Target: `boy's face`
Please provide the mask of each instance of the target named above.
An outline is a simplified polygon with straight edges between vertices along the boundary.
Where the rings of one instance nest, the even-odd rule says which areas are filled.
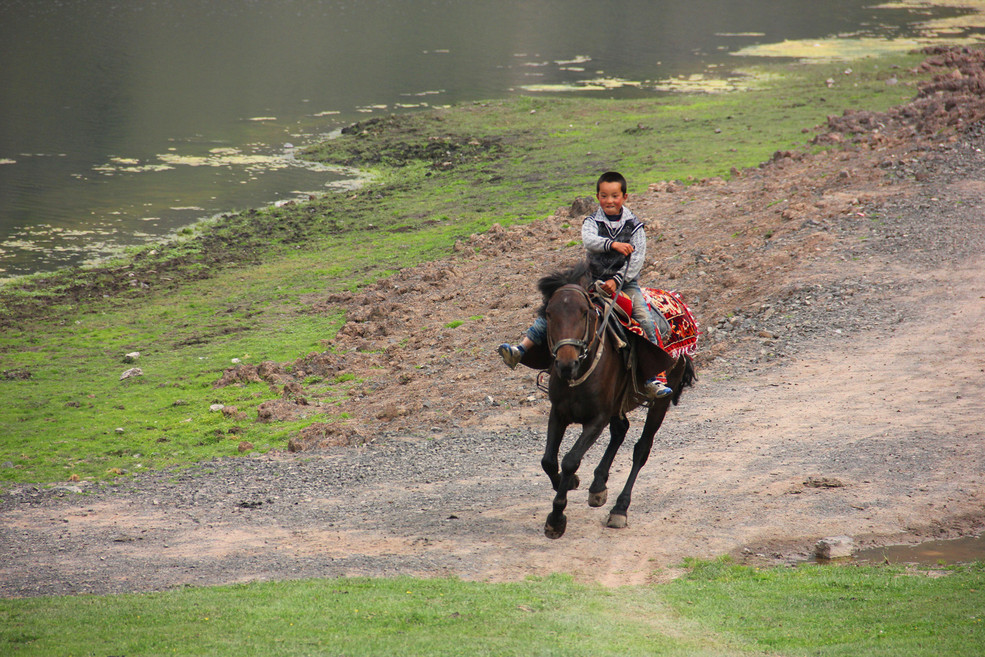
[[[611,215],[620,215],[627,196],[622,190],[621,183],[617,182],[604,182],[599,184],[597,199],[604,213]]]

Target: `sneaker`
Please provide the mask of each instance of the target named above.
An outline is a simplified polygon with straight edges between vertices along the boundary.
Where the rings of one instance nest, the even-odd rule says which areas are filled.
[[[654,378],[647,381],[644,385],[644,392],[650,399],[655,400],[662,399],[667,397],[673,395],[673,389],[669,387],[664,383],[655,378]]]
[[[525,352],[523,348],[519,346],[515,346],[505,343],[499,346],[497,351],[506,365],[513,369],[519,364]]]

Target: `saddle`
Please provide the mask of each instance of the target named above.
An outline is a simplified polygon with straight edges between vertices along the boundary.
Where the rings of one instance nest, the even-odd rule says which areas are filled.
[[[651,314],[659,314],[655,322],[656,327],[668,327],[669,331],[657,330],[659,344],[654,344],[647,339],[642,328],[632,317],[632,303],[627,295],[620,293],[612,307],[607,329],[622,353],[628,369],[635,369],[635,381],[642,382],[672,367],[681,353],[693,353],[697,332],[697,327],[689,310],[676,294],[652,288],[643,288],[650,307]],[[520,363],[533,369],[548,370],[552,362],[551,352],[546,345],[536,345],[526,351]],[[607,301],[604,295],[593,289],[590,293],[599,315],[604,315]],[[688,331],[688,335],[674,333],[678,330]],[[670,313],[672,317],[666,317],[665,311]]]

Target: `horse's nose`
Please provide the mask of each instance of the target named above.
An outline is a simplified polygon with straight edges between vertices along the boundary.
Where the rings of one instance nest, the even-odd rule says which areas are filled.
[[[555,359],[556,369],[561,377],[568,380],[575,378],[577,369],[579,362],[576,351],[572,349],[573,355],[561,353],[568,349],[561,349]]]
[[[569,380],[573,379],[576,370],[577,360],[563,361],[558,360],[556,364],[559,375],[563,378]]]

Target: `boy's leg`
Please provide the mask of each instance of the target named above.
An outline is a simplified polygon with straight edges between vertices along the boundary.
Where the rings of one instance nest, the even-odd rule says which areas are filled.
[[[519,364],[527,350],[533,346],[543,344],[546,340],[546,333],[547,329],[546,320],[542,317],[538,317],[527,331],[521,342],[517,345],[511,345],[508,343],[503,343],[496,349],[506,365],[513,369]]]
[[[546,318],[538,316],[533,323],[528,329],[526,333],[526,338],[530,340],[531,346],[536,345],[541,345],[546,343],[547,331],[547,327]]]
[[[633,306],[632,317],[639,323],[647,337],[652,342],[657,344],[658,342],[652,317],[641,289],[637,282],[633,281],[624,285],[623,290],[631,299]]]
[[[668,320],[658,311],[654,310],[650,312],[651,319],[653,320],[656,332],[660,335],[661,339],[665,342],[671,337],[671,328]]]
[[[640,324],[649,340],[655,344],[659,344],[657,339],[653,320],[641,289],[635,280],[624,285],[623,289],[633,302],[633,317]],[[646,381],[644,385],[644,392],[652,399],[660,399],[672,395],[673,391],[666,383],[666,378],[658,375]]]

